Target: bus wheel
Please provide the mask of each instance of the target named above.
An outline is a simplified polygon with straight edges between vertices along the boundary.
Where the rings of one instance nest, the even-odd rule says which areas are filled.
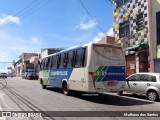
[[[123,91],[119,91],[118,90],[117,95],[122,95],[123,93]]]
[[[46,85],[44,85],[43,83],[41,84],[43,89],[46,89]]]
[[[65,95],[69,95],[69,91],[68,86],[66,82],[63,82],[62,86],[63,92]]]

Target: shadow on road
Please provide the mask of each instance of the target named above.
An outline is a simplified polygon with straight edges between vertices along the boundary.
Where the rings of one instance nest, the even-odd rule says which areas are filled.
[[[123,93],[125,94],[120,95],[126,97],[136,98],[144,100],[148,100],[149,101],[147,97],[148,96],[139,95],[135,94],[131,94],[125,93],[127,94]],[[158,102],[160,101],[159,99]],[[154,103],[154,102],[153,101],[153,103]]]
[[[81,99],[95,103],[110,105],[121,106],[133,106],[142,105],[151,104],[155,104],[154,102],[148,101],[143,101],[147,99],[146,98],[141,96],[138,97],[138,96],[135,98],[141,98],[139,99],[134,99],[133,95],[125,95],[121,96],[113,95],[105,93],[104,94],[102,93],[96,94],[88,93],[72,91],[72,93],[68,96],[73,97],[75,97],[79,99]],[[49,88],[48,89],[48,90],[60,93],[61,94],[63,94],[61,89]],[[141,99],[143,100],[140,100]]]

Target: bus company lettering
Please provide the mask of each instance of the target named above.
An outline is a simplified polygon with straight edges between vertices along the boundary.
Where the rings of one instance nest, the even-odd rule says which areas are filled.
[[[68,71],[55,71],[50,73],[52,74],[50,75],[57,76],[55,75],[67,76],[68,75]]]
[[[124,75],[124,73],[118,73],[114,72],[116,73],[113,72],[101,71],[102,72],[98,71],[96,72],[96,76],[103,75],[103,76],[106,75]]]

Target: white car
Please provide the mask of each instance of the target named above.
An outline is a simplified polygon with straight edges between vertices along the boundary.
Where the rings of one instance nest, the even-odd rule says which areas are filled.
[[[148,97],[149,100],[154,101],[158,101],[156,100],[160,99],[160,74],[158,73],[135,73],[137,74],[133,74],[126,78],[126,82],[125,89],[124,91],[120,91],[116,94],[120,95],[125,91],[136,94],[144,95]]]

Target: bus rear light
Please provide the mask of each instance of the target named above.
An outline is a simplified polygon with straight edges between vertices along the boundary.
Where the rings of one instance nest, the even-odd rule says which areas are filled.
[[[88,73],[92,76],[92,80],[94,80],[94,72],[90,72]]]
[[[94,77],[95,73],[93,72],[89,72],[89,73],[92,77],[94,88],[95,86],[95,81]]]

